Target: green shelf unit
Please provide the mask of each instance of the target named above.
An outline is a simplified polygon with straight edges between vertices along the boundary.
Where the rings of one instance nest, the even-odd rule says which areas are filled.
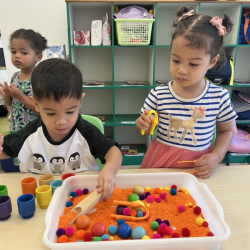
[[[236,124],[250,124],[250,120],[244,121],[236,120]]]
[[[131,155],[129,156],[123,155],[123,158],[122,165],[141,165],[142,161],[143,161],[144,155]],[[147,148],[145,144],[140,144],[142,145],[137,145],[138,147],[138,154],[142,153],[145,154],[147,150]],[[123,144],[119,145],[120,150],[122,145],[128,145],[126,144]]]
[[[250,154],[241,154],[233,153],[229,153],[229,163],[249,163],[250,158]],[[226,162],[225,156],[222,161],[223,163],[227,163]]]
[[[143,149],[145,153],[151,141],[151,136],[141,136],[134,123],[139,116],[139,112],[147,96],[151,89],[161,85],[155,80],[168,80],[172,79],[169,68],[169,61],[171,50],[171,34],[173,31],[172,23],[175,18],[176,10],[183,5],[194,7],[199,13],[222,17],[224,12],[228,13],[233,20],[234,24],[233,30],[229,35],[225,36],[225,48],[226,54],[234,57],[235,75],[235,79],[246,79],[250,80],[250,66],[249,61],[250,45],[238,45],[238,39],[242,9],[250,7],[249,3],[226,2],[192,1],[183,3],[172,1],[160,2],[154,1],[148,1],[135,3],[147,9],[153,9],[155,14],[155,21],[153,25],[151,39],[149,46],[119,46],[116,39],[115,22],[111,17],[113,13],[113,6],[118,5],[119,9],[131,5],[132,3],[121,2],[115,3],[107,1],[96,2],[85,0],[75,2],[67,2],[67,17],[69,49],[70,61],[76,64],[81,71],[83,76],[83,90],[86,95],[83,100],[81,113],[93,115],[106,115],[105,128],[105,132],[109,133],[107,136],[117,141],[119,145],[140,142],[146,145]],[[72,35],[74,30],[91,30],[91,21],[101,19],[107,11],[112,30],[112,42],[111,46],[83,46],[81,47],[73,45],[73,39]],[[229,90],[230,98],[234,88],[239,88],[250,94],[250,84],[239,84],[234,81],[234,85],[219,85]],[[128,156],[123,159],[123,165],[137,164],[141,164],[144,156],[132,157]],[[106,82],[104,87],[86,87],[86,80],[97,80]],[[125,82],[128,80],[146,81],[150,85],[142,86],[130,86]],[[234,156],[230,156],[233,162],[245,162],[244,156]],[[237,124],[248,124],[248,121],[237,121]]]

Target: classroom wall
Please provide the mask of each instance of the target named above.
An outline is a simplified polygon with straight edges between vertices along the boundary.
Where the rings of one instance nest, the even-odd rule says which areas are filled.
[[[67,23],[66,4],[64,0],[0,0],[0,25],[2,33],[3,46],[4,50],[8,79],[10,82],[11,77],[18,69],[13,66],[11,62],[11,55],[8,47],[10,34],[14,31],[21,28],[28,29],[33,29],[39,31],[43,36],[47,38],[49,45],[58,45],[65,44],[67,55],[68,53]],[[44,52],[44,56],[46,55]]]

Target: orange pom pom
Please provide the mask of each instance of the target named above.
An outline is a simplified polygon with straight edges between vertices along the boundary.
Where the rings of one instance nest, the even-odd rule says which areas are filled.
[[[76,237],[79,239],[83,239],[84,235],[85,235],[85,231],[83,230],[78,230],[76,233]]]
[[[161,190],[160,188],[155,188],[154,191],[155,194],[160,194]]]
[[[131,210],[131,212],[130,216],[132,216],[136,217],[137,215],[137,211],[135,210]]]
[[[58,243],[64,243],[68,242],[68,237],[65,235],[63,235],[58,238]]]

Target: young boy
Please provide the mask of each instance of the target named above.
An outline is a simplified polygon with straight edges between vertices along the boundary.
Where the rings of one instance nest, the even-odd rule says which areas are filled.
[[[113,192],[115,185],[115,175],[121,166],[122,156],[116,142],[110,140],[100,132],[98,128],[83,119],[79,113],[84,95],[82,92],[82,76],[80,70],[73,64],[65,60],[55,58],[46,60],[40,63],[33,72],[31,80],[32,84],[33,94],[32,100],[34,101],[36,110],[41,116],[27,125],[22,129],[14,134],[3,137],[0,133],[0,159],[5,159],[11,157],[18,157],[21,162],[20,167],[20,172],[31,172],[41,174],[51,173],[56,174],[71,173],[97,169],[99,168],[95,159],[99,158],[102,163],[106,163],[98,178],[98,185],[99,193],[103,191],[102,200],[104,201],[110,198]]]

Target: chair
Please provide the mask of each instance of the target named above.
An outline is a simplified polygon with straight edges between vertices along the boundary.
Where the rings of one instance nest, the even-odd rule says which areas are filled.
[[[82,115],[82,118],[90,123],[94,125],[104,134],[104,127],[102,121],[98,118],[93,116],[87,115]],[[99,170],[102,170],[104,166],[105,165],[101,163],[99,159],[96,159],[96,160],[98,164]]]

